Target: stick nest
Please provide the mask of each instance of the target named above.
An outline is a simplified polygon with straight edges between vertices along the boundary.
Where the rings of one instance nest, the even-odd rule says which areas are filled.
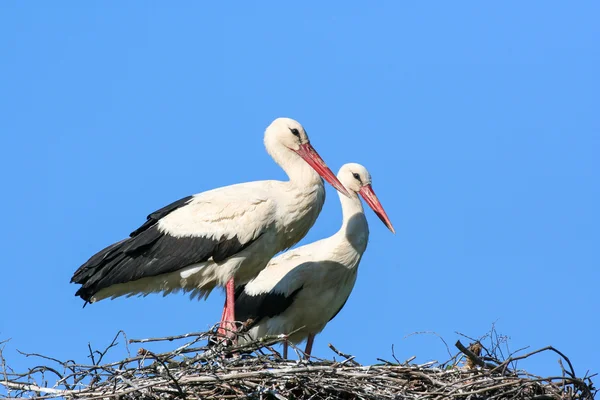
[[[22,373],[15,372],[7,364],[1,353],[7,342],[0,342],[0,397],[46,399],[55,398],[78,399],[279,399],[411,399],[415,398],[444,399],[594,399],[596,392],[589,375],[578,379],[568,358],[551,346],[522,355],[511,354],[501,358],[503,339],[493,331],[482,338],[489,338],[490,344],[484,347],[482,339],[474,339],[467,348],[459,340],[456,344],[459,352],[445,363],[411,364],[415,357],[400,363],[392,353],[393,361],[378,359],[380,364],[364,366],[355,361],[354,357],[340,352],[334,346],[328,345],[335,354],[331,360],[311,357],[308,361],[297,347],[291,346],[298,356],[298,360],[285,360],[272,346],[283,341],[281,337],[272,337],[239,346],[226,346],[224,342],[207,347],[204,342],[215,334],[214,330],[171,337],[135,340],[128,340],[123,332],[119,332],[109,346],[102,351],[89,349],[91,361],[88,365],[59,360],[39,354],[20,353],[41,360],[42,364]],[[542,352],[555,352],[559,360],[556,376],[540,377],[517,368],[517,362]],[[128,356],[121,361],[110,363],[102,361],[109,351],[119,345],[119,339],[123,339]],[[169,352],[155,353],[145,348],[150,342],[174,342],[181,344]],[[129,343],[141,343],[144,347],[132,356],[129,350]]]

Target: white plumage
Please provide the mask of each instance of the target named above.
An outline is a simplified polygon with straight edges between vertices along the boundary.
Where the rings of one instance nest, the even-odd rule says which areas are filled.
[[[304,237],[318,217],[325,199],[325,192],[320,174],[336,188],[345,192],[344,188],[311,146],[305,131],[299,123],[287,118],[278,118],[265,130],[265,145],[268,152],[290,177],[289,181],[262,181],[239,184],[212,190],[182,199],[148,216],[146,223],[132,233],[131,237],[108,247],[95,255],[75,272],[72,281],[82,285],[77,294],[89,302],[126,295],[143,294],[154,292],[168,293],[180,290],[192,292],[193,296],[206,297],[215,286],[227,286],[230,310],[224,317],[233,319],[233,279],[242,284],[254,277],[275,254],[292,246]]]
[[[358,197],[359,193],[393,233],[392,225],[372,189],[370,173],[360,164],[351,163],[343,165],[337,176],[350,193],[350,197],[340,196],[343,214],[342,228],[331,237],[289,251],[271,260],[265,269],[255,278],[238,290],[235,307],[238,319],[243,322],[249,322],[248,336],[255,338],[271,335],[287,334],[296,331],[287,338],[295,344],[307,339],[307,353],[310,354],[313,339],[341,309],[347,300],[354,286],[357,275],[357,268],[367,245],[369,234],[368,226],[361,201]]]
[[[301,190],[293,186],[289,182],[263,181],[234,185],[195,195],[187,205],[172,212],[158,221],[156,225],[160,232],[178,239],[194,238],[199,233],[204,233],[203,238],[215,240],[222,238],[229,241],[235,238],[242,243],[253,242],[250,246],[222,261],[218,262],[211,258],[203,262],[191,264],[176,271],[110,286],[97,292],[92,298],[92,302],[109,297],[113,298],[124,295],[147,294],[160,291],[165,294],[181,290],[191,292],[192,297],[207,297],[215,286],[224,286],[231,277],[235,277],[236,283],[242,284],[253,278],[278,251],[289,248],[306,235],[320,213],[325,197],[325,192],[322,182],[319,177],[313,184],[311,190]],[[282,193],[290,195],[289,199],[278,195]]]

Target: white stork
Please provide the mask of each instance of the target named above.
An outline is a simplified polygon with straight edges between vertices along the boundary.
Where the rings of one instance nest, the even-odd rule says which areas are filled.
[[[169,293],[181,290],[191,293],[191,297],[206,298],[216,286],[226,286],[226,301],[221,322],[235,321],[234,306],[234,284],[243,284],[257,275],[275,254],[292,246],[303,238],[316,221],[325,200],[325,190],[321,176],[339,191],[347,194],[346,190],[311,145],[305,129],[297,121],[287,118],[278,118],[265,130],[264,141],[267,151],[288,175],[289,181],[258,181],[227,186],[183,198],[149,215],[146,222],[127,238],[109,246],[93,256],[74,273],[71,282],[82,285],[76,292],[86,303],[126,295],[146,295],[153,292]]]
[[[291,250],[271,260],[267,266],[253,280],[236,288],[235,315],[241,321],[247,323],[247,335],[253,339],[269,335],[291,335],[286,339],[295,344],[307,339],[305,354],[310,355],[315,335],[322,331],[328,322],[336,316],[345,304],[355,284],[359,262],[367,246],[369,234],[368,226],[361,201],[358,196],[360,194],[386,226],[395,234],[394,228],[374,192],[371,186],[371,175],[361,164],[351,163],[343,165],[338,174],[339,179],[351,193],[350,197],[340,196],[343,214],[343,221],[340,230],[331,237]],[[287,343],[284,343],[284,357],[287,357]]]

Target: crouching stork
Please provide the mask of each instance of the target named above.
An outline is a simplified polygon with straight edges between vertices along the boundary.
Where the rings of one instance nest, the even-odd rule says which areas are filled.
[[[236,289],[235,313],[238,320],[247,322],[247,337],[255,339],[268,335],[289,335],[287,339],[294,344],[307,340],[305,353],[309,356],[312,350],[315,335],[322,331],[328,322],[338,314],[345,304],[355,284],[359,264],[362,256],[366,249],[369,235],[368,225],[359,195],[363,198],[385,225],[395,234],[394,228],[371,186],[371,177],[368,171],[360,164],[351,163],[343,165],[337,176],[350,193],[350,197],[340,196],[343,215],[342,225],[339,231],[330,237],[289,251],[271,260],[258,276],[246,284]],[[287,343],[284,343],[284,357],[287,357]]]

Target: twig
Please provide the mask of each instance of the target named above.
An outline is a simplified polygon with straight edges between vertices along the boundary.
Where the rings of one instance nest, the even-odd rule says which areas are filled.
[[[561,352],[551,346],[546,346],[546,347],[536,350],[521,356],[514,357],[510,357],[501,364],[496,367],[492,372],[494,372],[495,369],[504,368],[504,366],[510,363],[515,361],[524,359],[541,352],[546,351],[552,351],[560,355],[567,363],[569,365],[570,371],[565,371],[571,378],[575,378],[575,372],[571,363],[569,359]]]
[[[484,362],[481,358],[476,355],[470,350],[463,345],[460,341],[459,339],[455,344],[456,347],[471,360],[474,364],[479,366],[482,368],[490,368],[494,369],[497,367],[496,365]]]
[[[340,364],[350,363],[348,362],[350,362],[355,365],[359,365],[359,363],[355,361],[354,360],[355,357],[351,355],[344,353],[343,353],[330,343],[328,343],[328,346],[333,352],[342,357],[346,359]]]
[[[168,366],[166,364],[160,357],[148,350],[143,350],[146,354],[151,356],[161,364],[164,369],[164,371],[168,377],[172,380],[179,393],[179,395],[183,398],[187,397],[186,396],[178,381],[171,373]]]
[[[136,343],[147,343],[161,341],[171,341],[193,337],[202,337],[207,338],[210,334],[207,332],[194,332],[180,335],[154,338],[140,339],[129,339],[129,344]]]

